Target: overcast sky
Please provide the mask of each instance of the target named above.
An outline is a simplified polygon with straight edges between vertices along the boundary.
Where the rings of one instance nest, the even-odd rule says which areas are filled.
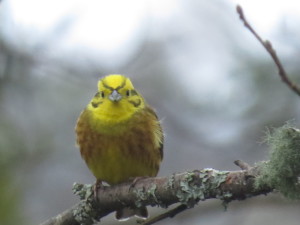
[[[81,0],[54,0],[50,1],[32,0],[8,0],[1,3],[7,5],[11,12],[12,20],[15,26],[19,26],[26,30],[31,30],[37,32],[45,32],[62,20],[65,16],[71,16],[74,21],[72,26],[67,35],[67,41],[64,46],[72,47],[74,45],[80,45],[88,47],[98,48],[99,50],[109,52],[114,51],[126,44],[127,39],[138,29],[142,27],[141,21],[149,16],[155,17],[161,20],[167,19],[180,8],[183,1],[175,0],[166,0],[162,1],[158,0],[112,0],[108,1],[102,0],[91,0],[87,1]],[[297,0],[231,0],[219,0],[227,2],[234,7],[237,4],[242,5],[250,21],[262,32],[266,33],[271,32],[277,24],[280,19],[285,18],[288,25],[298,27],[293,21],[300,16],[300,2]],[[102,27],[98,31],[107,35],[101,35],[101,40],[99,40],[99,35],[89,35],[97,32],[97,27]],[[120,18],[125,22],[117,29],[113,29],[114,25],[120,24]]]
[[[46,54],[52,54],[51,57],[64,58],[73,57],[78,51],[82,58],[96,59],[108,68],[113,68],[123,64],[139,46],[140,35],[150,34],[143,29],[155,29],[150,35],[163,35],[167,25],[180,22],[181,16],[188,12],[184,11],[186,5],[193,2],[188,0],[101,0],[53,0],[49,1],[43,0],[7,0],[1,2],[0,15],[4,13],[10,18],[6,22],[5,34],[21,45],[24,38],[26,44],[31,43],[33,47],[38,40],[49,39],[57,31],[57,27],[61,24],[67,24],[62,30],[62,37],[55,38],[55,45],[48,48]],[[278,36],[278,27],[283,24],[291,30],[298,31],[300,18],[300,0],[216,0],[205,3],[216,6],[218,10],[211,13],[220,13],[226,2],[229,6],[223,10],[233,9],[227,13],[236,19],[241,31],[245,31],[235,14],[235,4],[240,4],[244,9],[245,14],[249,21],[263,38],[271,40],[275,47],[282,52],[284,48],[277,42]],[[182,49],[178,46],[174,46],[180,52],[174,52],[175,59],[172,67],[179,71],[183,68],[182,72],[189,73],[191,77],[199,78],[198,74],[211,74],[211,76],[202,76],[202,82],[208,82],[203,86],[210,88],[226,73],[224,67],[230,68],[230,63],[226,61],[229,57],[220,53],[229,54],[229,51],[225,50],[213,43],[208,49],[212,54],[207,54],[201,65],[192,65],[192,58],[200,59],[201,55],[189,55],[188,49]],[[187,41],[203,48],[207,47],[206,43],[211,39],[210,34],[203,34],[202,46],[198,40],[187,40]],[[256,44],[252,47],[246,51],[264,50],[248,32],[246,36]],[[200,54],[202,50],[193,49],[189,50]],[[210,23],[212,18],[200,18]],[[185,28],[179,32],[189,31],[190,27]],[[180,24],[176,24],[175,29],[180,29]],[[211,63],[216,63],[220,67],[214,67]],[[248,42],[247,46],[252,46]],[[219,54],[214,54],[216,50]]]

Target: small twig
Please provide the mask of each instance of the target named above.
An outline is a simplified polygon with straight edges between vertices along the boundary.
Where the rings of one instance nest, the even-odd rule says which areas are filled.
[[[264,41],[257,33],[248,22],[244,15],[243,10],[241,6],[237,5],[236,9],[238,14],[239,14],[240,19],[242,20],[246,28],[250,30],[250,31],[255,37],[263,46],[265,48],[272,58],[278,69],[279,76],[280,76],[282,81],[287,84],[288,87],[298,95],[300,96],[300,88],[289,79],[285,71],[283,66],[276,53],[276,52],[272,46],[271,42],[267,40]]]
[[[184,211],[188,208],[187,205],[182,205],[184,204],[180,205],[175,208],[157,216],[149,219],[145,221],[145,222],[141,224],[144,225],[151,225],[164,219],[168,218],[172,218],[178,214]]]
[[[250,165],[245,162],[241,160],[235,160],[234,163],[236,165],[242,169],[243,170],[248,170],[252,167]]]

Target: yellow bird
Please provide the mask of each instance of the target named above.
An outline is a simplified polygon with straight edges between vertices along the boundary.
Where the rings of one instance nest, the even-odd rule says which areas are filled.
[[[119,184],[135,177],[156,176],[163,156],[163,134],[161,126],[156,114],[150,106],[146,104],[144,99],[134,88],[129,78],[122,75],[114,74],[102,78],[98,83],[98,91],[87,106],[80,115],[76,126],[77,142],[79,146],[82,157],[97,180],[96,184],[100,184],[104,181],[111,185]],[[126,219],[134,215],[143,218],[148,218],[148,213],[145,206],[140,208],[125,208],[116,212],[116,218],[120,220]]]

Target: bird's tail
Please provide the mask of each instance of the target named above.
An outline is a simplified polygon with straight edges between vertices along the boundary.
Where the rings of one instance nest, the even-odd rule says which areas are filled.
[[[142,219],[147,219],[148,217],[148,211],[146,207],[134,208],[128,207],[126,207],[122,209],[116,211],[116,215],[115,215],[117,220],[121,221],[125,221],[129,219],[130,217],[134,216],[138,217]]]

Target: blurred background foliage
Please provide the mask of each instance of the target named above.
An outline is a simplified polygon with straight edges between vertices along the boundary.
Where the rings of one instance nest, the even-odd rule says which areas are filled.
[[[267,53],[242,25],[236,14],[234,5],[226,1],[204,1],[191,0],[175,2],[179,5],[173,14],[166,18],[156,17],[150,13],[140,21],[141,26],[132,35],[122,48],[112,53],[102,52],[95,49],[74,46],[67,49],[62,47],[68,40],[64,39],[76,19],[73,14],[67,15],[43,33],[38,32],[29,26],[20,26],[13,22],[9,1],[2,1],[0,7],[0,196],[0,224],[10,225],[19,224],[37,224],[59,213],[79,201],[71,192],[73,182],[93,183],[94,179],[86,167],[75,144],[74,128],[78,116],[96,91],[96,82],[102,76],[112,73],[119,73],[128,75],[146,99],[157,111],[166,133],[165,156],[159,175],[169,175],[176,172],[210,167],[222,170],[235,170],[234,160],[241,159],[251,164],[266,159],[267,147],[262,143],[266,127],[282,126],[287,120],[292,120],[299,127],[299,97],[293,93],[280,81],[276,68]],[[300,219],[298,202],[289,202],[276,193],[244,201],[230,203],[228,210],[224,212],[221,202],[213,200],[202,202],[195,208],[162,223],[167,224],[278,224],[298,224]],[[273,43],[290,77],[300,85],[299,43],[300,37],[299,29],[291,29],[283,19],[276,29]],[[117,224],[112,215],[101,221],[106,224]],[[153,215],[163,212],[165,209],[151,209]],[[118,29],[124,22],[120,17],[118,26],[112,29]],[[101,31],[101,26],[94,28]]]

